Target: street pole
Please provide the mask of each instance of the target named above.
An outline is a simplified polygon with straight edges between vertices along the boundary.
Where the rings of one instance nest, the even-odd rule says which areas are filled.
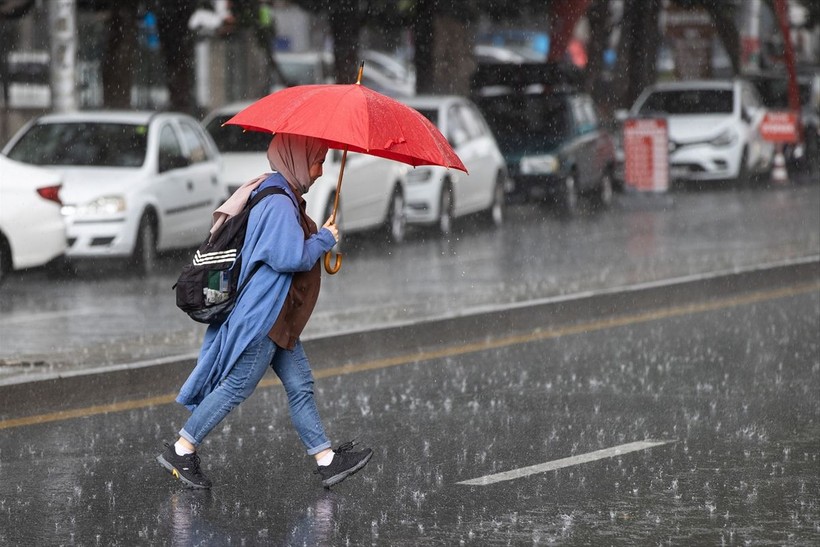
[[[51,39],[51,46],[50,50],[52,110],[56,112],[72,112],[78,110],[78,103],[76,89],[77,26],[76,21],[76,0],[49,0],[48,4],[49,24]]]

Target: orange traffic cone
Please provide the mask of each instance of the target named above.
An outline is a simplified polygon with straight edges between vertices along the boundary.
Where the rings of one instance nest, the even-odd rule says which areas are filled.
[[[786,168],[782,145],[778,144],[774,158],[770,176],[771,183],[778,185],[788,184],[789,182],[788,173]]]

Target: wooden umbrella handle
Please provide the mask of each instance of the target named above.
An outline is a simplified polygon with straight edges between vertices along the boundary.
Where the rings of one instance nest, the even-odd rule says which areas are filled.
[[[339,203],[339,199],[348,150],[345,148],[342,156],[334,201],[334,205],[330,216],[330,220],[335,223]],[[327,273],[332,275],[337,273],[340,270],[342,262],[342,253],[336,253],[335,258],[335,263],[331,266],[331,257],[334,253],[331,251],[327,251],[324,256],[324,266]]]
[[[335,274],[340,270],[342,262],[342,254],[338,252],[335,256],[335,262],[331,266],[331,258],[334,252],[330,251],[325,253],[324,258],[324,267],[326,272],[331,275]]]

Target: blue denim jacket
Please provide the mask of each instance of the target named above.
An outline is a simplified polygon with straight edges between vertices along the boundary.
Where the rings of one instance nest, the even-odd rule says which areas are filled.
[[[221,325],[210,325],[206,331],[196,366],[182,387],[176,401],[192,410],[226,377],[241,354],[250,344],[268,333],[279,314],[289,290],[294,272],[310,270],[323,254],[335,245],[335,239],[328,229],[323,229],[305,240],[294,194],[282,175],[274,173],[260,185],[256,191],[273,186],[284,188],[290,196],[272,195],[253,208],[249,216],[245,240],[241,253],[243,257],[241,283],[257,262],[262,265],[246,285],[229,317]]]

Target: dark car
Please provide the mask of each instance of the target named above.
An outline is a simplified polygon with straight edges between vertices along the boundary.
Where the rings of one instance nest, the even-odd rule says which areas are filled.
[[[542,84],[531,84],[523,87],[489,86],[483,87],[475,92],[475,100],[494,133],[515,184],[513,195],[526,199],[557,203],[565,213],[576,213],[581,195],[588,195],[604,208],[611,203],[613,191],[613,171],[615,163],[614,143],[610,133],[601,127],[595,105],[589,95],[568,87],[555,88]]]

